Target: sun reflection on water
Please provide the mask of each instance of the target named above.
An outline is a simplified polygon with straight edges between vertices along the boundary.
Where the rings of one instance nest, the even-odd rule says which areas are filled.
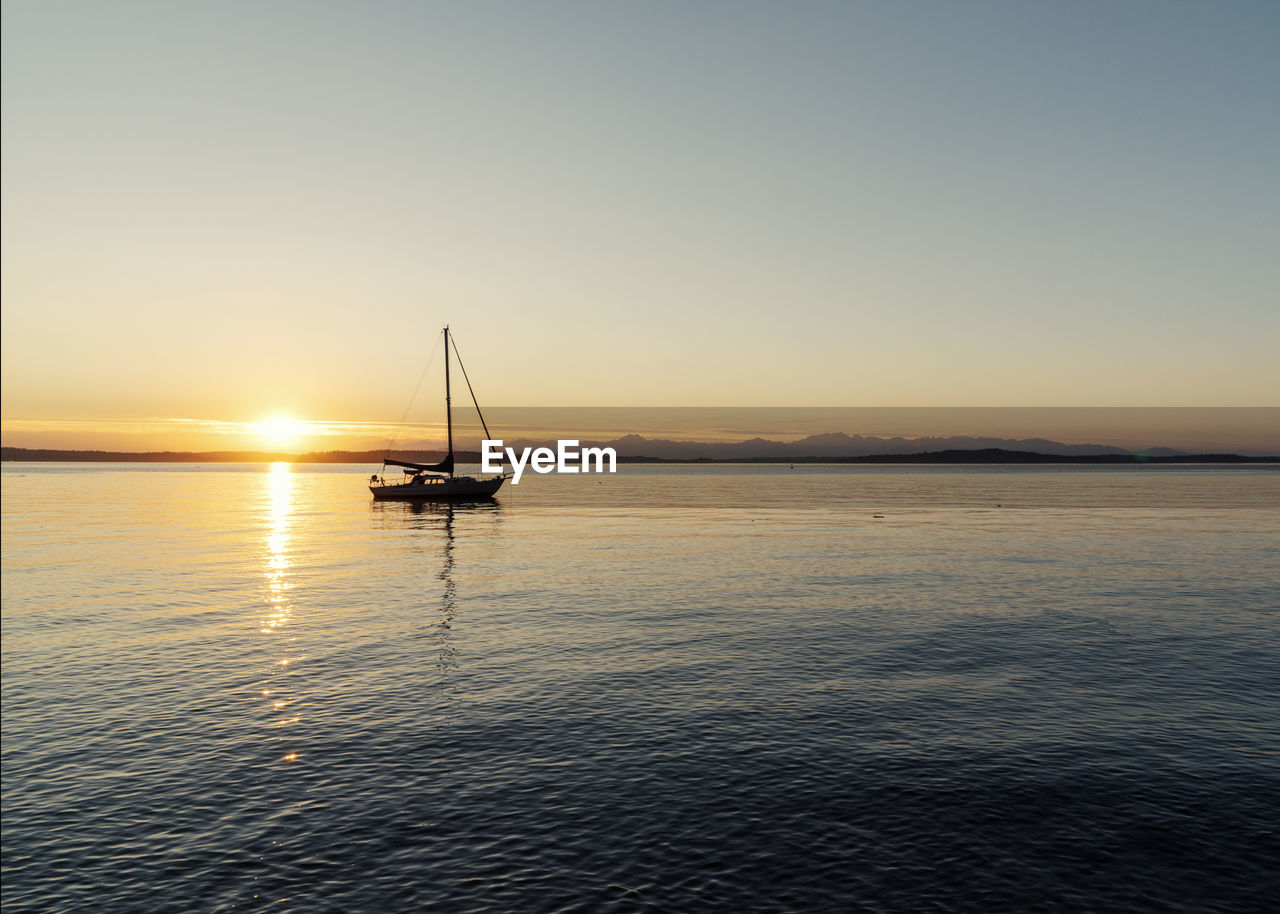
[[[274,464],[266,479],[268,514],[268,521],[266,569],[268,615],[263,624],[262,633],[271,633],[286,621],[288,613],[288,598],[286,593],[289,588],[286,576],[289,566],[290,523],[293,505],[293,478],[289,464],[280,462]]]
[[[282,639],[287,643],[294,640],[293,635],[286,635],[286,626],[290,616],[289,576],[292,560],[290,549],[294,508],[294,476],[288,463],[278,462],[272,465],[264,480],[265,528],[264,544],[265,614],[260,621],[260,633]],[[268,699],[274,717],[291,703],[288,695],[277,695],[282,689],[262,689],[262,696]],[[286,719],[275,717],[272,726],[277,728],[301,722],[301,716],[296,714]],[[273,676],[285,673],[290,663],[289,656],[284,656],[275,662]],[[290,750],[283,755],[285,762],[297,759],[297,752]],[[288,651],[285,645],[280,645],[281,653]]]

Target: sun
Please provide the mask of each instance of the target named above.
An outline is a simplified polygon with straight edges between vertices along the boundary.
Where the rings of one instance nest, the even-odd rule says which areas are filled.
[[[252,424],[253,431],[274,446],[285,446],[295,443],[299,437],[306,433],[307,428],[306,423],[287,416],[274,416]]]

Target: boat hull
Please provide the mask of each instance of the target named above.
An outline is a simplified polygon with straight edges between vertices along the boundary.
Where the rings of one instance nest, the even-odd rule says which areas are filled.
[[[506,477],[501,476],[483,477],[456,476],[422,480],[399,484],[371,484],[369,488],[375,500],[402,500],[413,501],[486,498],[496,494]]]

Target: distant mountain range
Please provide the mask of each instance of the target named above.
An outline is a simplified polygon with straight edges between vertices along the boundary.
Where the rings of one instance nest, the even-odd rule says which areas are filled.
[[[962,436],[915,438],[878,438],[836,432],[816,435],[789,442],[758,438],[737,442],[698,442],[645,437],[633,434],[606,441],[583,441],[583,446],[613,447],[620,458],[643,457],[667,460],[777,460],[838,459],[883,455],[904,455],[928,452],[995,449],[1060,456],[1128,455],[1134,452],[1122,448],[1098,444],[1073,445],[1041,438],[1025,439],[986,438]],[[1152,456],[1184,456],[1184,452],[1162,446],[1140,452]],[[554,442],[542,441],[505,442],[509,446],[554,446]]]

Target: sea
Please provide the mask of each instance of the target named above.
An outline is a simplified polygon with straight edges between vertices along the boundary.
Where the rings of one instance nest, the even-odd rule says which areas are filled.
[[[525,476],[490,502],[435,506],[371,501],[367,465],[3,464],[2,903],[4,912],[1056,912],[1259,912],[1280,910],[1280,465],[991,466],[621,466],[616,475]]]

